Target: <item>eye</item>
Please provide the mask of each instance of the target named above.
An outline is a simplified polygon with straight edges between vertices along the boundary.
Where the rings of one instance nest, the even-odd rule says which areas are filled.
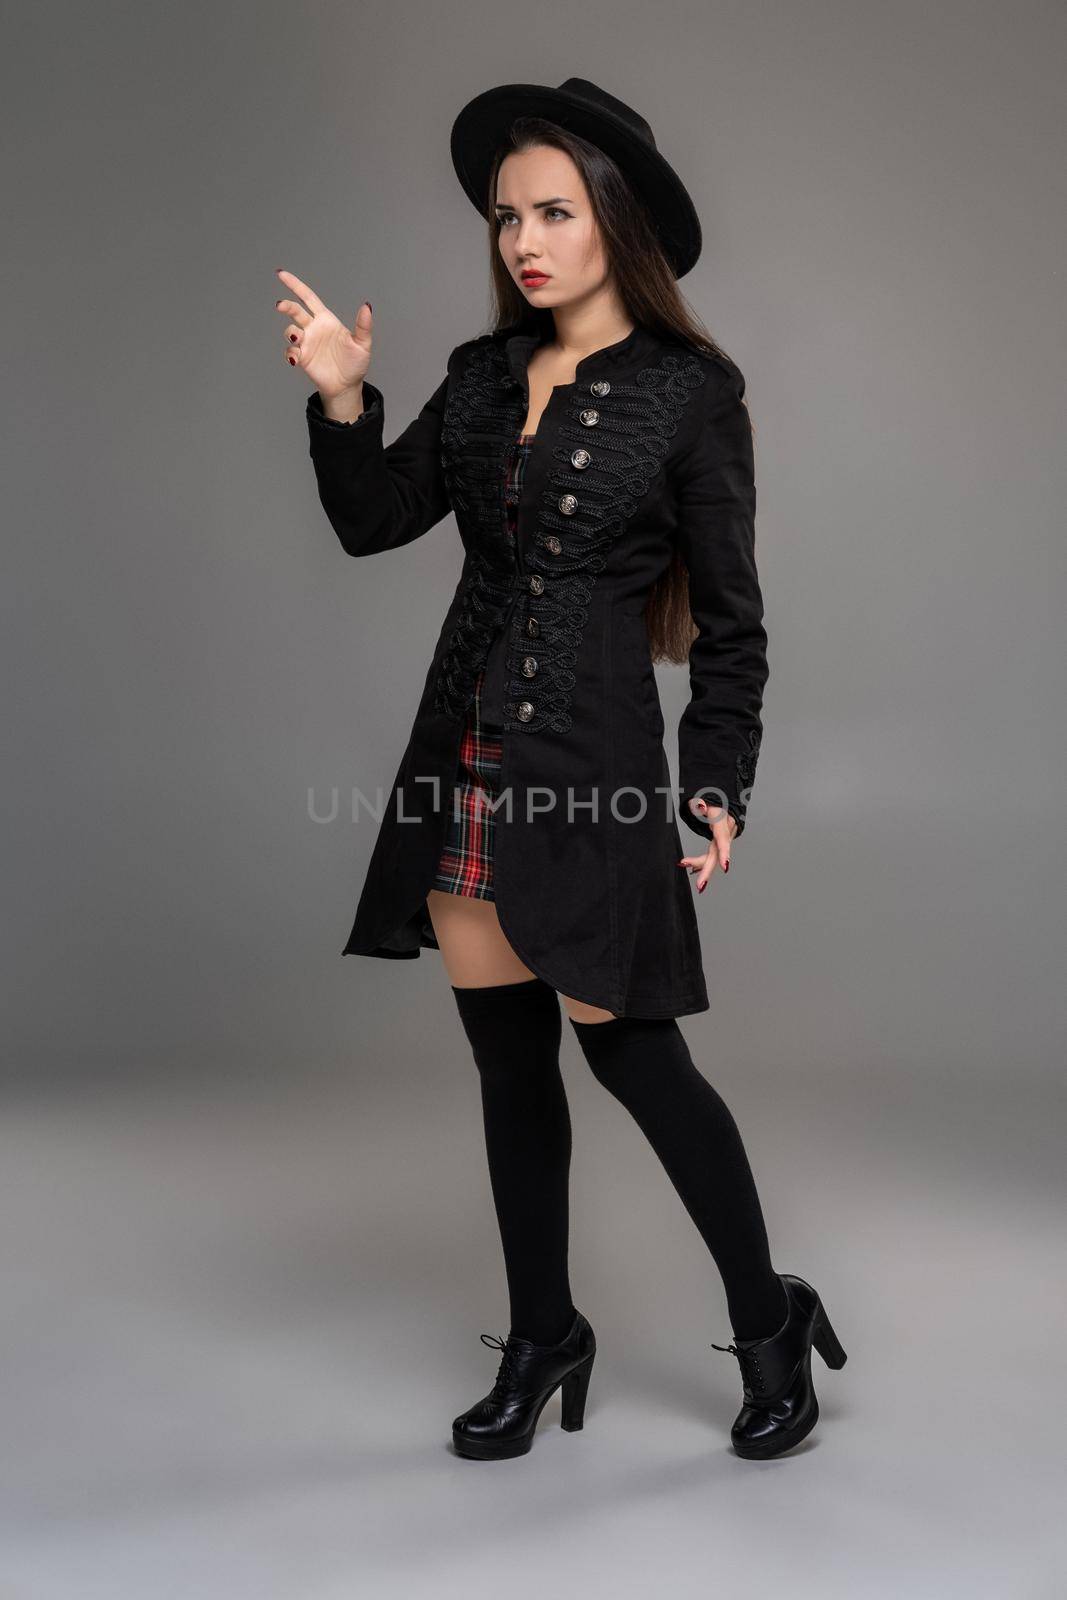
[[[548,207],[545,212],[546,216],[555,215],[566,219],[570,218],[572,214],[568,213],[559,207]],[[498,224],[502,229],[509,220],[516,215],[512,212],[498,212],[496,219]]]

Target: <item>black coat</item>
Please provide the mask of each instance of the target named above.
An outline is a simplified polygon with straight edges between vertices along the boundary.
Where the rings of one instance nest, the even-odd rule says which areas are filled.
[[[465,341],[449,355],[446,375],[415,419],[385,448],[382,391],[365,381],[363,415],[352,424],[326,419],[317,391],[306,404],[311,453],[322,507],[347,554],[374,555],[414,541],[453,510],[464,548],[463,568],[433,653],[411,734],[389,797],[344,954],[412,958],[437,945],[426,904],[452,802],[461,732],[480,667],[487,666],[482,715],[503,725],[502,789],[512,802],[496,812],[494,871],[496,910],[505,935],[524,964],[562,993],[622,1016],[673,1017],[709,1009],[695,909],[675,812],[706,843],[711,827],[688,810],[688,798],[702,792],[712,808],[726,804],[742,830],[762,732],[760,712],[767,673],[763,604],[755,563],[753,449],[742,374],[735,364],[637,327],[622,340],[579,361],[574,382],[553,388],[525,468],[516,551],[505,535],[505,452],[528,414],[527,363],[540,335],[510,330]],[[678,545],[688,566],[691,610],[700,631],[690,653],[691,697],[679,724],[679,791],[672,795],[660,702],[642,610]]]

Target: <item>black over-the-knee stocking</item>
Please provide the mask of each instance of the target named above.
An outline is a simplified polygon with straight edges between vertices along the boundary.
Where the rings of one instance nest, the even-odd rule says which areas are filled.
[[[599,1023],[570,1021],[594,1075],[631,1113],[653,1147],[713,1257],[723,1280],[732,1327],[737,1339],[760,1338],[778,1332],[789,1310],[785,1292],[772,1266],[762,1208],[740,1133],[723,1098],[695,1065],[676,1019],[617,1018]]]
[[[569,1110],[559,1064],[562,1025],[558,996],[551,986],[538,978],[500,985],[452,988],[480,1075],[487,1157],[508,1282],[512,1333],[539,1343],[556,1343],[567,1334],[575,1316],[568,1274],[568,1189],[572,1139]]]

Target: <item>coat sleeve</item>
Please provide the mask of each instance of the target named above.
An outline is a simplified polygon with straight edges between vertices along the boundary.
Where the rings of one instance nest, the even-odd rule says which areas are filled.
[[[441,462],[441,427],[449,379],[447,374],[417,415],[390,445],[383,447],[384,399],[381,391],[366,379],[363,386],[364,412],[351,424],[326,417],[318,390],[309,395],[306,406],[309,446],[320,502],[344,550],[351,556],[363,556],[397,548],[424,535],[451,510]]]
[[[698,631],[688,656],[691,696],[679,723],[679,811],[688,826],[706,840],[711,837],[711,825],[688,809],[691,797],[705,798],[715,821],[723,805],[737,819],[737,837],[743,830],[762,736],[761,707],[768,674],[763,602],[755,558],[755,502],[753,439],[742,372],[734,366],[724,382],[713,386],[697,437],[679,466],[677,537],[689,574],[689,605]]]

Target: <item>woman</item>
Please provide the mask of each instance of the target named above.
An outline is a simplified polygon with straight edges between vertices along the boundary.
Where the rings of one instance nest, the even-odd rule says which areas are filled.
[[[489,1169],[507,1273],[511,1319],[497,1374],[492,1391],[452,1423],[456,1451],[485,1460],[527,1452],[544,1402],[561,1385],[563,1427],[580,1429],[596,1338],[572,1298],[568,1275],[569,1113],[559,1066],[560,998],[592,1073],[632,1114],[656,1151],[722,1275],[735,1342],[745,1396],[730,1436],[738,1454],[763,1460],[799,1443],[819,1417],[809,1364],[812,1343],[832,1367],[846,1359],[813,1287],[772,1267],[761,1206],[739,1131],[721,1096],[695,1066],[676,1018],[709,1008],[688,872],[702,893],[742,832],[760,739],[767,645],[755,559],[752,437],[741,372],[690,315],[675,283],[698,259],[702,234],[691,200],[639,114],[590,82],[572,77],[557,89],[513,84],[481,93],[462,110],[452,130],[452,159],[465,192],[489,224],[496,327],[452,350],[445,378],[401,436],[383,448],[384,396],[368,379],[374,320],[366,302],[349,331],[302,281],[282,270],[288,359],[317,385],[306,406],[310,446],[321,504],[345,551],[357,557],[399,548],[455,512],[465,553],[344,952],[401,959],[440,949],[479,1073]],[[692,694],[679,728],[680,810],[701,848],[682,856],[653,661],[688,662]]]

